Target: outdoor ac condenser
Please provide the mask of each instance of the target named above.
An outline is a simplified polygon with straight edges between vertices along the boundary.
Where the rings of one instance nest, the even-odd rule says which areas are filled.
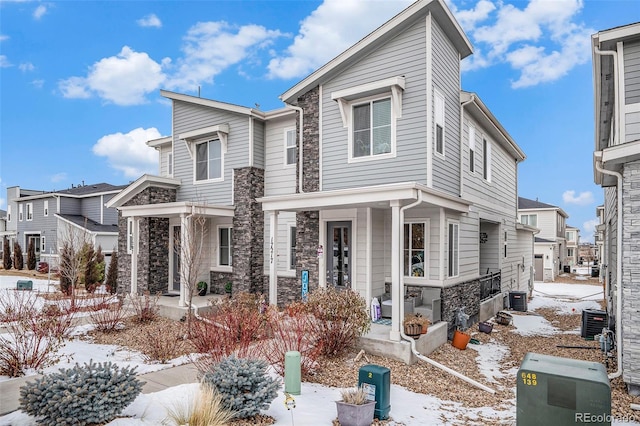
[[[517,426],[551,426],[578,425],[582,424],[595,425],[611,425],[611,389],[605,366],[599,363],[532,353],[526,353],[518,372],[517,383]]]

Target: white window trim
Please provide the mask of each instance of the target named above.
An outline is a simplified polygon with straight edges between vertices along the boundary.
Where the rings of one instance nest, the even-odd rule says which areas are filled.
[[[469,172],[475,173],[476,169],[475,165],[476,161],[475,137],[475,124],[469,123],[468,137],[469,149]],[[473,152],[473,157],[472,155]]]
[[[196,162],[197,160],[195,152],[192,159],[193,175],[193,185],[199,185],[224,181],[224,170],[225,156],[226,152],[225,145],[220,139],[216,138],[206,138],[197,141],[192,144],[195,151],[195,146],[204,143],[209,143],[215,141],[219,141],[221,145],[221,176],[218,178],[209,179],[197,180],[196,169]],[[207,167],[210,166],[207,159]]]
[[[527,221],[526,225],[537,227],[537,216],[539,216],[535,213],[530,213],[526,214],[521,214],[520,217],[520,223],[524,224],[523,220],[521,219],[525,216],[527,216]],[[533,215],[536,219],[536,225],[532,225],[530,220]]]
[[[424,263],[423,267],[424,271],[424,277],[417,277],[409,275],[404,275],[404,279],[405,283],[409,284],[413,284],[424,283],[429,281],[429,269],[430,261],[429,263],[430,232],[430,218],[413,218],[404,221],[404,225],[409,225],[413,224],[418,223],[424,224],[425,228],[424,255]],[[404,260],[402,262],[402,274],[406,273],[404,272]],[[404,250],[404,246],[402,247],[403,255],[402,259],[404,259]],[[404,233],[404,228],[402,232]]]
[[[487,182],[491,183],[492,179],[492,145],[490,140],[485,137],[483,139],[483,177]],[[485,157],[486,159],[486,169],[485,166]]]
[[[49,209],[49,202],[48,200],[44,200],[43,213],[44,217],[48,217]]]
[[[26,221],[33,221],[33,203],[26,203]]]
[[[167,159],[167,176],[172,177],[173,177],[173,152],[168,152]]]
[[[232,224],[221,224],[216,226],[216,247],[215,270],[223,272],[233,272],[233,228]],[[220,229],[230,229],[232,234],[229,242],[230,246],[230,253],[231,257],[230,261],[231,265],[220,265]]]
[[[433,147],[435,154],[443,158],[445,157],[446,149],[446,136],[445,113],[445,98],[443,94],[438,89],[434,89],[434,121],[433,132],[434,130],[433,139],[434,142]],[[437,137],[437,128],[439,124],[442,128],[442,152],[439,152],[437,148],[438,144]]]
[[[447,278],[454,278],[460,276],[460,222],[456,220],[447,220]],[[455,259],[455,263],[454,268],[456,273],[452,275],[452,272],[449,267],[451,260],[452,249],[450,246],[449,242],[451,238],[450,234],[452,225],[457,227],[457,239],[456,243],[457,251],[457,255]]]
[[[22,222],[24,218],[23,209],[23,204],[18,204],[19,213],[18,216],[18,221],[21,222]]]
[[[373,161],[387,159],[396,157],[396,122],[398,117],[394,112],[394,103],[392,98],[391,100],[391,115],[390,119],[391,123],[391,151],[388,153],[355,157],[353,155],[353,113],[352,115],[353,107],[376,101],[390,98],[389,92],[380,96],[374,96],[357,100],[349,103],[349,114],[348,137],[348,163],[355,163]]]
[[[46,241],[45,236],[42,236],[40,237],[41,241],[41,245],[40,250],[42,254],[46,253]]]
[[[127,254],[132,254],[135,242],[134,239],[134,219],[132,218],[127,218],[127,228],[126,239],[127,237],[126,244]]]
[[[284,140],[283,147],[284,153],[283,164],[285,168],[291,168],[296,166],[297,160],[292,163],[288,163],[288,150],[293,148],[296,153],[296,159],[297,157],[296,131],[296,128],[287,128],[283,130],[284,136]],[[294,136],[294,144],[291,148],[287,144],[288,138],[288,132],[293,132]]]
[[[292,267],[291,269],[291,263],[292,259],[291,258],[292,246],[291,241],[292,235],[294,231],[292,230],[296,229],[296,225],[289,225],[288,229],[287,248],[287,260],[286,271],[289,272],[295,272],[296,270],[295,265],[293,269]],[[296,253],[294,254],[297,254],[297,245],[296,248]],[[294,260],[294,266],[295,264],[295,258]]]
[[[9,205],[7,207],[7,222],[11,222],[12,211],[11,207],[13,206]]]

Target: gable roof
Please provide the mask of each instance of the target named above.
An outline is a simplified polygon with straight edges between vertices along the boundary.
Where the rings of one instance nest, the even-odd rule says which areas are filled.
[[[539,237],[535,237],[535,243],[555,243],[555,241]]]
[[[17,201],[30,200],[55,196],[60,196],[74,198],[80,198],[99,195],[103,194],[116,193],[127,187],[127,185],[114,185],[106,183],[96,183],[98,184],[81,185],[67,189],[58,191],[40,191],[33,193],[37,191],[29,191],[26,196],[21,194],[25,191],[20,190],[21,196],[18,198],[9,201]]]
[[[557,210],[559,214],[560,214],[566,218],[570,217],[563,211],[560,207],[540,202],[537,200],[533,200],[522,197],[518,197],[518,210]]]
[[[109,208],[115,207],[116,208],[120,207],[139,193],[151,186],[173,189],[179,188],[181,181],[173,178],[163,177],[145,174],[129,185],[106,203],[106,207]]]
[[[101,224],[83,216],[79,215],[59,214],[54,215],[77,226],[85,229],[90,232],[95,233],[107,233],[118,234],[118,224]]]
[[[469,40],[443,0],[418,0],[372,32],[288,90],[279,97],[286,103],[296,104],[299,96],[307,92],[314,87],[330,79],[380,46],[422,18],[431,13],[442,28],[453,45],[460,52],[460,60],[472,54],[473,49]]]

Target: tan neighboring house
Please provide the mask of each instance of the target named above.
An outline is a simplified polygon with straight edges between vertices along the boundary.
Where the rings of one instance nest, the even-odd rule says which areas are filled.
[[[572,271],[575,266],[579,264],[579,250],[578,250],[580,243],[580,229],[572,226],[567,225],[565,234],[566,242],[566,254],[563,271],[567,272]]]

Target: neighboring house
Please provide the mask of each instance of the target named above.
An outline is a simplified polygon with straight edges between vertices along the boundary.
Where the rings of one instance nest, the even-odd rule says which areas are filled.
[[[556,276],[563,271],[563,267],[566,263],[567,252],[566,231],[566,220],[569,216],[559,207],[518,196],[518,214],[520,223],[538,228],[540,232],[535,236],[535,266],[535,281],[554,281]]]
[[[594,180],[604,188],[603,249],[602,261],[605,267],[601,270],[604,280],[608,313],[616,319],[618,370],[612,377],[621,376],[631,392],[640,391],[640,315],[638,309],[640,302],[640,283],[637,278],[640,274],[640,263],[638,254],[640,250],[640,199],[637,194],[640,183],[640,61],[640,22],[602,31],[592,36],[595,118]]]
[[[526,156],[476,94],[460,90],[460,61],[472,53],[469,41],[442,0],[418,1],[280,96],[288,107],[269,112],[161,90],[161,94],[172,101],[172,135],[147,143],[159,151],[160,176],[144,175],[106,204],[120,210],[119,279],[122,292],[159,291],[179,294],[182,307],[187,293],[181,278],[180,246],[194,217],[206,217],[208,233],[205,237],[202,278],[209,278],[211,290],[222,294],[225,282],[233,281],[233,291],[265,292],[273,305],[302,299],[305,291],[327,286],[357,290],[368,302],[386,292],[392,299],[391,340],[400,341],[400,304],[407,287],[425,289],[441,303],[441,316],[452,328],[457,310],[463,306],[476,322],[480,317],[480,301],[495,296],[501,310],[506,292],[529,289],[533,281],[533,228],[517,223],[517,166]]]
[[[595,229],[594,235],[594,239],[596,256],[597,264],[600,265],[601,269],[604,268],[603,261],[604,247],[604,235],[606,228],[604,214],[604,205],[601,205],[596,208],[596,215],[598,219],[598,224]],[[604,274],[600,273],[600,281],[602,281]]]
[[[46,261],[52,266],[58,266],[58,252],[64,240],[77,239],[76,235],[87,239],[96,247],[101,246],[108,266],[110,256],[117,243],[117,213],[115,209],[105,207],[105,203],[122,190],[125,186],[116,186],[104,183],[89,185],[79,185],[65,190],[49,192],[23,189],[18,186],[7,187],[7,229],[5,234],[9,238],[12,251],[15,242],[19,242],[26,257],[29,243],[33,241],[37,262]]]
[[[0,209],[0,237],[3,237],[6,235],[7,212],[4,210]],[[1,238],[0,239],[0,261],[3,257],[3,251],[4,245],[1,240],[3,239]]]
[[[572,226],[567,225],[565,233],[566,245],[566,256],[564,262],[565,267],[563,271],[568,272],[572,271],[575,266],[579,264],[579,252],[578,248],[580,244],[580,229]]]
[[[578,249],[578,253],[580,261],[580,264],[586,265],[593,265],[597,258],[596,245],[588,242],[584,242],[579,245]]]

